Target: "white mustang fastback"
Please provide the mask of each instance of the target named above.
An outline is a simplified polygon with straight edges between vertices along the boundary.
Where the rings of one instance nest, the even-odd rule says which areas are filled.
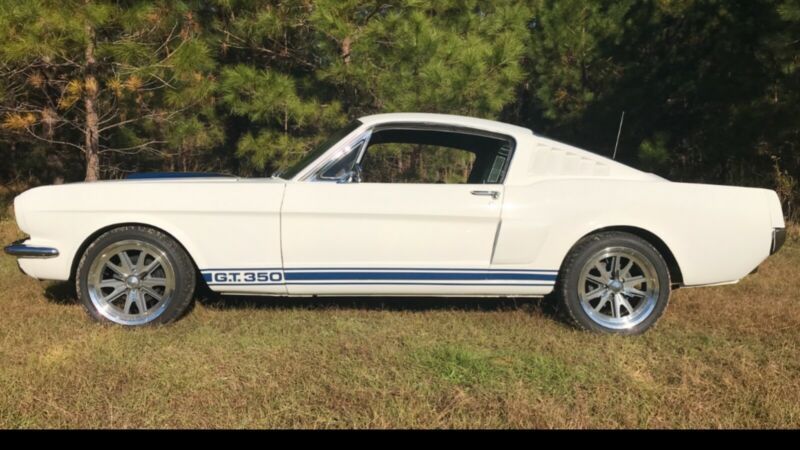
[[[18,226],[31,237],[6,247],[7,253],[17,256],[21,270],[37,279],[74,280],[81,303],[94,319],[130,326],[169,322],[180,317],[192,301],[197,281],[222,294],[389,296],[543,296],[554,292],[568,318],[584,330],[632,334],[649,329],[664,312],[672,288],[734,283],[751,272],[783,243],[785,225],[777,193],[766,189],[675,183],[583,150],[537,136],[527,129],[493,121],[449,115],[407,113],[367,116],[351,123],[289,170],[267,179],[247,179],[207,174],[143,174],[124,180],[37,187],[17,196],[13,205]],[[425,162],[456,161],[431,172]]]

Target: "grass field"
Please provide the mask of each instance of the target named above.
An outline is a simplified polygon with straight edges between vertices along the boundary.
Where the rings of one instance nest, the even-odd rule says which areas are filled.
[[[296,300],[261,298],[199,303],[189,316],[169,327],[129,330],[91,323],[65,284],[44,284],[20,274],[12,257],[0,256],[0,428],[55,427],[310,427],[314,428],[363,427],[497,427],[504,428],[557,427],[790,427],[800,427],[800,242],[795,234],[784,248],[738,285],[677,291],[660,325],[642,337],[624,338],[577,332],[551,315],[546,302],[482,300]],[[5,243],[20,235],[12,221],[5,217],[0,224],[0,242]]]

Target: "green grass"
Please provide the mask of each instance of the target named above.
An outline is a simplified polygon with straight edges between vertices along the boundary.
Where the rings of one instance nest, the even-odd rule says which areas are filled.
[[[0,427],[158,427],[379,427],[497,427],[501,428],[602,427],[780,427],[797,428],[800,423],[800,246],[796,238],[739,285],[677,291],[660,325],[643,336],[628,338],[581,333],[550,316],[541,302],[482,300],[295,300],[262,298],[199,303],[187,317],[171,326],[131,330],[92,323],[63,285],[38,282],[19,273],[12,257],[0,258]],[[19,234],[11,219],[0,219],[0,241],[9,242]]]

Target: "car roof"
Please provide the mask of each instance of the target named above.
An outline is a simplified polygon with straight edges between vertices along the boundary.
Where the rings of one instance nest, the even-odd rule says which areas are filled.
[[[506,123],[490,120],[457,115],[429,113],[388,113],[365,116],[358,119],[363,123],[370,126],[398,122],[444,124],[454,126],[458,126],[483,130],[506,134],[515,135],[525,134],[532,135],[532,131],[529,129]]]

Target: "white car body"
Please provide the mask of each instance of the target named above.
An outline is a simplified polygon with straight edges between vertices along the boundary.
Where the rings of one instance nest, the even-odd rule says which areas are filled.
[[[212,290],[227,294],[320,295],[367,295],[540,296],[550,293],[568,250],[585,235],[604,229],[627,230],[644,237],[665,254],[676,286],[697,286],[737,282],[772,253],[774,230],[785,227],[779,199],[773,190],[671,182],[583,150],[541,137],[524,128],[492,121],[449,115],[405,113],[362,117],[361,125],[291,179],[195,178],[108,181],[40,187],[25,192],[15,199],[15,215],[20,228],[31,237],[24,246],[58,249],[56,258],[19,258],[21,270],[38,279],[67,280],[74,275],[77,260],[88,243],[103,231],[124,224],[141,224],[160,229],[175,238],[184,247]],[[354,140],[377,125],[415,123],[453,126],[495,133],[511,138],[516,145],[503,184],[415,184],[319,182],[306,179],[316,168],[352,145]],[[472,195],[475,190],[491,192],[495,195]]]

